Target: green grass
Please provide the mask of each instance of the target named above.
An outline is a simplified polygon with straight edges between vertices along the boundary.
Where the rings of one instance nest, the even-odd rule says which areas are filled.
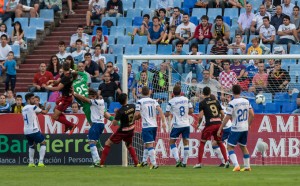
[[[232,172],[232,168],[228,169],[210,166],[207,166],[200,169],[193,169],[192,167],[182,168],[177,168],[169,166],[162,166],[155,170],[150,170],[146,167],[142,168],[111,166],[104,168],[90,168],[87,166],[52,166],[50,165],[44,168],[29,168],[25,166],[0,166],[0,185],[6,186],[57,186],[91,186],[95,185],[100,186],[154,186],[182,186],[205,185],[209,186],[214,185],[223,185],[258,186],[262,185],[275,186],[273,185],[288,186],[299,185],[300,177],[300,166],[253,166],[251,172]]]

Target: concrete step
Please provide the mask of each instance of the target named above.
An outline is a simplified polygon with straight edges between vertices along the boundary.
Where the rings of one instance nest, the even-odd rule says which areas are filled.
[[[66,36],[71,37],[73,33],[70,31],[55,31],[51,33],[50,37],[53,36]]]
[[[48,54],[50,55],[35,55],[31,54],[27,56],[26,59],[26,60],[37,59],[50,59],[52,55]],[[53,47],[55,46],[53,44],[52,46],[48,46],[52,48]],[[37,47],[39,48],[42,46]]]

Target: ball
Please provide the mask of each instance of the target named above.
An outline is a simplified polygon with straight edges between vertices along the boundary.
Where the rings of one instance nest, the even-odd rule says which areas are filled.
[[[257,95],[255,100],[257,104],[261,104],[265,103],[265,96],[261,94]]]
[[[257,145],[257,148],[259,152],[264,153],[268,148],[268,144],[263,141],[259,141]]]

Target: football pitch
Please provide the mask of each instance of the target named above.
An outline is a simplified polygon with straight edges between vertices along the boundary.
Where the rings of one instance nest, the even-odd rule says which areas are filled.
[[[185,168],[176,168],[172,166],[162,166],[155,170],[151,170],[147,167],[141,168],[114,166],[109,166],[105,168],[90,168],[87,166],[58,166],[50,165],[43,168],[29,168],[25,166],[0,166],[0,176],[1,178],[0,185],[15,186],[57,186],[91,186],[95,185],[104,186],[176,186],[213,185],[237,185],[246,186],[275,185],[286,186],[299,185],[300,177],[300,166],[253,166],[251,172],[232,172],[232,169],[227,169],[211,166],[206,166],[200,169],[194,169],[190,166]]]

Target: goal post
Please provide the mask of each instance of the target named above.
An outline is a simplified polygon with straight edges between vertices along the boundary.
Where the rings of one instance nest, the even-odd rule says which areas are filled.
[[[122,66],[122,90],[124,93],[128,93],[128,62],[131,62],[133,60],[142,61],[142,60],[146,61],[157,60],[167,61],[183,59],[186,60],[201,60],[205,61],[212,60],[226,60],[224,59],[233,60],[237,59],[241,60],[257,60],[255,59],[263,60],[276,59],[274,60],[295,59],[296,63],[292,65],[299,65],[299,76],[297,73],[297,77],[300,81],[300,54],[285,54],[283,55],[123,55]],[[124,143],[122,145],[122,165],[127,167],[129,160],[127,149]],[[168,77],[169,75],[169,84],[168,93],[170,93],[172,88],[171,84],[172,72],[169,72]],[[286,137],[295,137],[300,135],[293,133],[286,134]],[[300,84],[300,82],[296,81],[295,80],[294,84]],[[300,164],[300,159],[296,162]],[[206,149],[208,154],[209,149]],[[253,141],[254,145],[257,143]],[[140,151],[139,156],[142,155]],[[166,143],[166,140],[163,142]],[[138,141],[141,142],[141,140]],[[283,164],[282,163],[277,164]],[[173,70],[175,69],[170,69]]]

